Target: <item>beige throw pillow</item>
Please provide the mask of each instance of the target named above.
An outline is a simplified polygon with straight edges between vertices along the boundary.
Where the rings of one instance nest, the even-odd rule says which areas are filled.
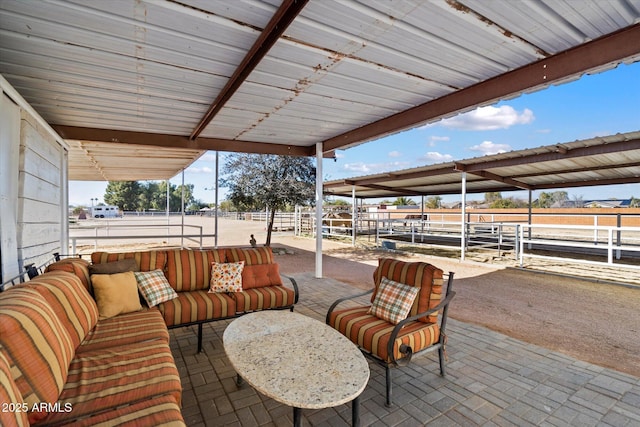
[[[138,294],[137,281],[133,272],[125,272],[112,275],[100,274],[91,276],[94,293],[99,313],[99,319],[105,319],[113,317],[117,315],[140,310],[141,306]]]

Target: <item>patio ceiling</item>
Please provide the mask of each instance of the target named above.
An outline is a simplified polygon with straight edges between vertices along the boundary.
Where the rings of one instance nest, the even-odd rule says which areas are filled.
[[[144,155],[157,154],[145,176],[165,180],[186,167],[207,150],[304,155],[314,155],[316,143],[322,142],[326,154],[500,100],[578,78],[586,72],[598,72],[640,60],[640,0],[577,1],[565,0],[526,1],[513,8],[500,1],[471,0],[397,1],[268,0],[224,1],[59,0],[55,1],[5,0],[0,1],[0,73],[71,146],[69,179],[141,179],[141,172],[134,166],[141,157],[141,146],[152,147]],[[176,154],[176,149],[192,150]],[[101,155],[92,154],[99,146]]]
[[[640,183],[640,131],[628,133],[552,145],[409,169],[393,172],[324,182],[324,194],[352,197],[354,190],[356,198],[381,198],[407,196],[462,194],[461,172],[466,172],[466,193],[502,192],[520,190],[540,190],[600,185]]]

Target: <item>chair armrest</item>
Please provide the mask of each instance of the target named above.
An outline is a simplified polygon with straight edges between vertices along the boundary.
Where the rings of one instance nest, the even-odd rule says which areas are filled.
[[[449,304],[457,292],[453,291],[450,291],[444,300],[443,300],[435,307],[426,311],[417,314],[404,319],[395,326],[391,334],[388,344],[387,353],[391,359],[391,362],[395,364],[397,363],[394,356],[393,351],[393,347],[398,335],[400,331],[407,323],[415,321],[420,318],[425,317],[436,312],[440,310],[444,310]],[[409,353],[411,350],[409,347]]]
[[[289,279],[294,290],[294,295],[295,293],[294,300],[294,304],[298,303],[299,297],[299,289],[296,280],[292,277],[285,275],[281,274],[281,276],[286,278]]]
[[[337,306],[338,305],[343,302],[360,297],[373,293],[374,289],[373,288],[364,292],[349,296],[341,298],[335,301],[330,307],[327,313],[325,321],[328,326],[329,323],[330,315]]]

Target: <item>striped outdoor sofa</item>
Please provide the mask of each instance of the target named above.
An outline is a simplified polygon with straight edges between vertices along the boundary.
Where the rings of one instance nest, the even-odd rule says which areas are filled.
[[[441,375],[445,375],[446,320],[449,304],[456,292],[452,290],[454,273],[449,271],[445,285],[443,271],[433,265],[422,262],[407,262],[389,258],[380,258],[378,266],[374,272],[374,288],[365,292],[338,299],[330,307],[326,316],[326,323],[334,328],[351,340],[362,350],[363,354],[384,367],[386,371],[386,406],[392,406],[392,385],[391,368],[408,364],[414,355],[438,350]],[[410,287],[419,289],[405,308],[407,312],[403,318],[395,318],[395,323],[380,317],[370,310],[372,305],[353,305],[338,309],[338,305],[370,293],[373,304],[384,280],[400,285],[382,301],[381,307],[397,309],[397,301],[407,296],[397,288]]]
[[[179,374],[169,347],[169,335],[160,311],[156,309],[145,309],[99,321],[98,307],[85,284],[77,275],[63,271],[54,271],[38,276],[26,283],[11,288],[0,294],[0,412],[0,426],[55,425],[89,426],[94,425],[185,426],[180,410],[182,391]]]
[[[270,247],[231,247],[201,250],[187,249],[175,249],[112,253],[104,252],[94,252],[91,256],[92,264],[100,264],[130,259],[135,259],[139,271],[162,270],[170,285],[177,293],[178,297],[159,304],[158,307],[168,329],[192,325],[198,325],[198,352],[202,351],[202,325],[207,322],[236,317],[249,312],[267,309],[293,309],[299,298],[298,288],[294,278],[287,277],[291,286],[284,286],[281,274]],[[227,263],[244,261],[242,273],[242,292],[209,293],[213,263]],[[91,286],[87,261],[76,258],[69,258],[49,266],[47,270],[60,269],[72,272],[80,277],[87,287]]]

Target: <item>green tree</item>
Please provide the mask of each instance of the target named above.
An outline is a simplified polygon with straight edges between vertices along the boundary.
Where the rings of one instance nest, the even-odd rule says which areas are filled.
[[[441,207],[442,197],[440,196],[429,196],[426,201],[425,204],[425,208],[434,209],[440,208]]]
[[[392,204],[396,206],[401,206],[416,205],[416,202],[413,200],[407,197],[398,197]]]
[[[491,205],[502,200],[502,196],[500,192],[487,192],[489,193],[485,193],[484,199],[485,203],[487,203]]]
[[[169,212],[182,212],[182,190],[183,186],[181,185],[176,186],[169,183]],[[159,193],[157,197],[158,201],[156,202],[161,210],[166,210],[167,200],[167,181],[161,181],[158,185],[158,191]],[[185,207],[190,205],[194,199],[193,196],[193,191],[194,187],[193,184],[184,185],[184,203]]]
[[[164,193],[160,190],[158,182],[150,181],[143,184],[143,190],[139,198],[139,210],[143,211],[154,210],[163,210],[166,203],[166,185],[165,188],[165,192]]]
[[[315,198],[315,181],[316,169],[311,159],[306,157],[301,157],[237,153],[227,156],[223,172],[222,185],[230,190],[228,197],[237,206],[252,205],[259,209],[267,208],[271,213],[268,225],[266,245],[270,247],[273,224],[275,212],[289,206],[312,204]]]
[[[326,206],[338,207],[342,208],[346,208],[351,206],[351,203],[348,202],[343,199],[337,199],[333,200],[325,201],[324,204]]]
[[[630,207],[640,207],[640,198],[636,198],[632,196],[630,200]]]
[[[489,207],[495,209],[515,208],[519,207],[518,203],[512,198],[502,198],[494,200]]]
[[[109,181],[105,191],[105,194],[103,198],[106,204],[118,206],[121,211],[132,211],[137,210],[139,197],[141,193],[141,185],[136,181]]]
[[[566,191],[556,191],[549,193],[545,192],[541,192],[538,198],[537,203],[534,203],[534,207],[545,208],[551,208],[554,204],[561,206],[570,199]]]
[[[162,181],[158,182],[150,181],[141,183],[136,181],[110,181],[105,192],[104,199],[107,204],[116,205],[123,211],[129,211],[166,210],[167,200],[167,181]],[[170,211],[177,212],[181,211],[182,205],[182,185],[177,186],[169,184],[169,203]],[[185,192],[184,202],[187,207],[194,202],[193,191],[194,187],[193,184],[184,185]]]
[[[225,200],[221,202],[220,203],[220,210],[224,211],[225,212],[231,212],[236,211],[236,207],[235,206],[231,200]]]

